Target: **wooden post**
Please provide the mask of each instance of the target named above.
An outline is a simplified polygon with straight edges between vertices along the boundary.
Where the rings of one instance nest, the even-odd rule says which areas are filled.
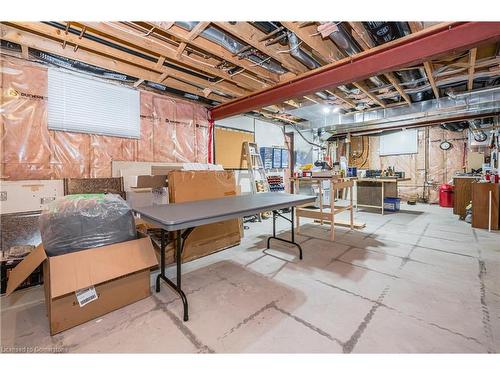
[[[353,208],[353,186],[351,185],[349,189],[350,193],[350,229],[352,230],[354,227]]]
[[[320,179],[318,179],[319,187],[319,203],[321,216],[320,221],[320,225],[323,225],[323,215],[322,217],[323,211],[323,197],[322,180]]]

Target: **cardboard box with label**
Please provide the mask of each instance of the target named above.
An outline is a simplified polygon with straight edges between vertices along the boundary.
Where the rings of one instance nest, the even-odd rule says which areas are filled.
[[[7,295],[12,293],[39,265],[43,263],[43,268],[46,304],[51,336],[53,335],[150,296],[150,268],[158,264],[150,238],[140,233],[137,239],[96,248],[89,249],[52,257],[48,257],[41,244],[15,268],[11,272],[7,288]]]

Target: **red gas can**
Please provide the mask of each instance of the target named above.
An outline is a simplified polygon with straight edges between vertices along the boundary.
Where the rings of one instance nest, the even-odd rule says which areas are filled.
[[[454,186],[452,185],[446,184],[442,184],[439,189],[439,205],[442,207],[453,207],[453,196],[454,190],[453,192]]]

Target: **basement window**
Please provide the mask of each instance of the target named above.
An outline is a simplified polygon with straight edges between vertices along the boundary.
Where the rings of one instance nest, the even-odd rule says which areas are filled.
[[[408,129],[400,131],[383,135],[380,136],[380,156],[396,155],[407,154],[416,154],[418,150],[418,138],[417,129]]]
[[[140,102],[139,91],[125,87],[67,73],[54,69],[48,69],[48,129],[55,130],[132,138],[140,138]]]

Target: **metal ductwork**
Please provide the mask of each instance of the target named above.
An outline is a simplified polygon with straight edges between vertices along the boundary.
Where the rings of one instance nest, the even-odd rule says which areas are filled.
[[[336,22],[337,30],[331,33],[329,36],[330,39],[349,56],[357,54],[363,51],[352,37],[347,31],[342,23]]]
[[[296,34],[290,31],[286,31],[282,30],[274,36],[275,40],[279,42],[281,45],[285,45],[288,43],[290,55],[310,69],[315,69],[321,66],[318,62],[303,50],[299,48],[300,44],[300,41]],[[273,22],[251,22],[255,27],[261,31],[266,34],[270,34],[274,32],[278,31],[279,25]]]
[[[364,26],[368,30],[371,37],[374,42],[378,45],[388,42],[411,33],[411,30],[406,22],[363,22]]]
[[[411,33],[411,30],[406,22],[363,22],[363,24],[367,30],[370,36],[376,45],[380,45],[402,37]],[[402,82],[402,85],[406,88],[412,89],[416,88],[423,83],[423,79],[424,75],[417,69],[405,70],[396,72]],[[429,90],[424,92],[420,91],[416,93],[410,94],[412,101],[418,102],[432,98],[432,94]]]
[[[208,27],[201,33],[204,37],[221,46],[235,55],[240,56],[242,51],[248,50],[248,45],[242,43],[228,34],[214,27]],[[256,64],[274,73],[283,74],[287,72],[283,67],[272,59],[264,56],[260,56],[258,52],[253,48],[250,52],[245,54],[244,57]],[[191,31],[196,26],[198,22],[193,22],[181,21],[176,23],[177,25],[187,30]]]
[[[357,43],[346,29],[344,25],[339,22],[335,22],[336,24],[337,30],[331,33],[329,37],[337,46],[343,50],[345,54],[349,56],[357,54],[363,51],[362,50]],[[369,79],[375,86],[380,87],[385,84],[381,79],[375,76],[376,77],[370,77]]]
[[[377,129],[396,126],[411,126],[417,123],[428,122],[442,123],[462,120],[479,117],[490,117],[500,113],[500,86],[466,93],[457,94],[455,99],[444,97],[411,104],[407,106],[401,106],[390,108],[380,108],[362,112],[331,114],[328,119],[328,126],[324,125],[324,120],[316,120],[314,116],[317,116],[319,105],[287,111],[291,114],[305,119],[310,118],[309,124],[312,128],[321,127],[335,133],[340,133],[362,129]]]
[[[261,31],[266,35],[271,33],[280,27],[279,26],[279,25],[274,22],[252,22],[252,25]],[[287,45],[287,40],[284,38],[278,39],[278,43],[284,46]]]
[[[107,40],[91,34],[85,33],[82,37],[89,40],[102,44],[133,55],[155,63],[159,60],[154,57],[137,51],[133,49],[128,48],[122,45],[111,42]],[[197,77],[208,80],[210,82],[214,82],[218,80],[218,77],[213,77],[198,73],[193,71],[165,61],[163,64],[163,66],[185,73],[197,76]],[[41,22],[45,24],[57,28],[57,29],[66,31],[74,35],[80,36],[81,31],[75,28],[71,27],[66,29],[66,25],[57,22],[47,21],[49,22],[43,21]]]
[[[469,127],[475,141],[480,142],[485,142],[488,137],[486,133],[481,129],[481,125],[483,121],[478,119],[474,119],[469,121]]]
[[[292,57],[293,57],[299,61],[310,69],[314,69],[322,66],[315,60],[301,49],[299,47],[299,40],[297,36],[292,32],[288,31],[287,36],[290,49],[290,53]]]
[[[440,125],[441,128],[447,130],[456,132],[460,132],[468,128],[469,126],[468,122],[466,121],[459,121],[461,122],[456,122],[444,123]]]

